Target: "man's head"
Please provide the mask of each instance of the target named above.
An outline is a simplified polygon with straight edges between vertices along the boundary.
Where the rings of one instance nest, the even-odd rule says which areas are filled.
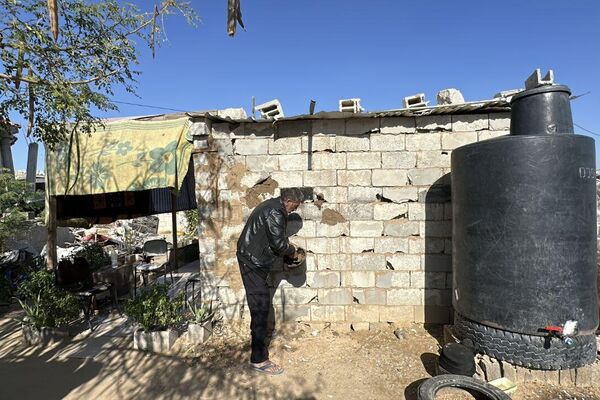
[[[282,191],[281,199],[285,208],[288,213],[295,211],[303,200],[304,196],[301,190],[297,188],[289,188]]]

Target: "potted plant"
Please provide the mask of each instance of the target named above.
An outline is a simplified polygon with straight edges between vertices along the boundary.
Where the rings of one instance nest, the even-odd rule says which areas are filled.
[[[207,341],[212,334],[212,326],[215,313],[212,306],[212,301],[210,302],[199,305],[193,302],[188,302],[188,307],[190,311],[189,315],[188,330],[188,339],[190,342],[203,343]]]
[[[156,284],[141,293],[136,297],[128,301],[125,306],[125,314],[135,323],[134,336],[134,348],[140,350],[161,353],[168,351],[172,347],[179,334],[173,329],[183,321],[183,304],[184,306],[183,293],[173,298],[169,297],[169,286],[164,284]]]
[[[24,316],[18,319],[22,325],[23,340],[28,345],[46,344],[52,341],[62,340],[68,336],[68,331],[65,326],[80,316],[80,309],[77,299],[70,293],[55,286],[54,281],[54,276],[50,271],[40,270],[31,274],[29,278],[21,283],[18,288],[18,300],[24,312]]]

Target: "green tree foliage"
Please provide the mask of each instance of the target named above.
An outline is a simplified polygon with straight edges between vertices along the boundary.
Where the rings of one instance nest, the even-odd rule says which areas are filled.
[[[36,140],[41,140],[50,146],[71,137],[73,129],[77,128],[84,132],[91,132],[95,123],[101,122],[91,114],[93,109],[106,111],[117,108],[110,98],[117,87],[124,87],[127,92],[135,92],[135,78],[138,73],[134,68],[138,61],[137,45],[145,44],[151,47],[154,55],[155,46],[160,44],[161,24],[165,15],[176,13],[183,14],[192,25],[197,17],[186,1],[165,0],[151,12],[144,13],[134,6],[117,0],[92,1],[84,0],[62,0],[55,2],[58,19],[45,1],[33,0],[0,0],[0,120],[8,121],[10,112],[17,112],[29,121],[27,134]]]

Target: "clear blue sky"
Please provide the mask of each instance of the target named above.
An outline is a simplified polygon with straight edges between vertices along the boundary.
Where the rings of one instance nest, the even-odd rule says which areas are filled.
[[[358,96],[368,111],[401,108],[403,96],[424,92],[433,105],[437,91],[451,87],[460,89],[467,101],[487,99],[502,90],[522,87],[525,78],[537,67],[554,69],[556,81],[570,86],[574,94],[590,93],[572,103],[575,123],[600,134],[600,4],[597,0],[579,1],[550,0],[541,2],[517,0],[491,1],[426,1],[372,0],[320,1],[241,0],[246,32],[240,29],[234,39],[226,35],[226,0],[192,1],[203,22],[195,28],[187,26],[180,17],[167,20],[166,29],[168,40],[152,59],[147,49],[142,49],[138,90],[139,99],[118,91],[115,100],[153,105],[183,110],[195,110],[242,107],[250,114],[252,95],[258,103],[278,97],[287,116],[306,113],[311,98],[317,101],[317,110],[336,110],[338,99]],[[122,105],[119,111],[101,115],[109,117],[161,113],[160,110]],[[24,169],[26,165],[26,143],[21,133],[18,142],[13,148],[16,169]],[[600,137],[595,136],[598,154]],[[577,127],[576,132],[587,134]]]

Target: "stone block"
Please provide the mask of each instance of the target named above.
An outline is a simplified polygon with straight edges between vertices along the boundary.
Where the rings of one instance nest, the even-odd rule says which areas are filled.
[[[446,289],[446,272],[433,272],[415,271],[411,271],[410,274],[410,287],[420,289]],[[444,304],[437,304],[440,305],[446,305]]]
[[[401,151],[405,149],[405,135],[397,135],[375,134],[371,134],[370,139],[370,150],[373,151],[391,152],[392,151]]]
[[[339,238],[306,238],[306,250],[318,254],[334,254],[339,253],[340,247]]]
[[[419,132],[447,131],[450,131],[452,127],[452,121],[450,115],[431,115],[429,116],[416,117],[416,130]]]
[[[423,305],[423,291],[416,289],[392,288],[387,290],[387,305]]]
[[[319,304],[330,305],[348,305],[353,304],[353,300],[352,293],[351,289],[347,288],[337,288],[333,289],[320,289],[318,298],[319,300]]]
[[[397,252],[396,254],[388,255],[386,257],[386,262],[389,263],[394,270],[410,271],[421,270],[421,257],[416,255],[398,254]]]
[[[234,146],[234,153],[241,155],[264,155],[268,154],[269,139],[259,139],[249,138],[245,139],[241,138],[236,140]]]
[[[444,205],[437,203],[408,203],[408,219],[411,221],[439,221],[444,219]]]
[[[159,331],[145,332],[141,330],[136,330],[134,333],[134,349],[144,351],[155,353],[164,354],[168,352],[178,338],[178,333],[173,330],[169,329],[164,331]]]
[[[390,187],[403,186],[408,183],[407,172],[406,170],[398,169],[382,169],[378,170],[373,170],[372,175],[372,182],[373,186],[381,186]]]
[[[420,226],[418,222],[414,221],[408,221],[404,219],[397,219],[399,220],[384,221],[384,228],[383,233],[385,236],[400,237],[406,237],[415,235],[419,235],[420,230]],[[410,203],[409,205],[409,216],[410,214]]]
[[[379,306],[373,305],[352,305],[346,307],[346,317],[348,321],[355,322],[379,322]]]
[[[452,256],[448,255],[429,254],[420,256],[422,260],[423,269],[429,272],[452,272]]]
[[[509,131],[505,131],[478,131],[478,141],[481,141],[509,135]]]
[[[383,134],[393,134],[416,133],[415,117],[388,117],[386,118],[381,118],[380,125],[380,132]]]
[[[495,113],[493,114],[489,114],[489,129],[497,131],[510,130],[510,121],[511,123],[510,113]]]
[[[452,235],[452,221],[428,221],[420,223],[424,225],[424,231],[422,228],[421,232],[424,237],[431,238],[450,238]]]
[[[337,179],[336,170],[320,170],[318,171],[303,171],[303,178],[304,186],[336,186]]]
[[[287,304],[284,306],[274,306],[276,313],[281,319],[281,321],[287,322],[292,321],[300,322],[311,321],[311,316],[310,312],[311,310],[311,305],[307,304],[299,305],[291,304]]]
[[[215,139],[211,138],[209,141],[209,150],[217,152],[222,155],[230,155],[234,154],[233,148],[233,144],[231,139]]]
[[[478,138],[478,132],[454,132],[450,133],[442,133],[442,150],[452,150],[458,147],[472,143],[477,142]]]
[[[373,219],[374,210],[374,204],[366,203],[352,203],[348,204],[339,204],[339,210],[340,214],[347,220],[363,221],[365,220],[369,221]]]
[[[369,140],[368,136],[336,136],[336,152],[369,152]]]
[[[346,119],[346,129],[345,131],[346,135],[358,135],[362,134],[378,132],[379,130],[380,122],[378,118],[356,118],[352,119]]]
[[[414,321],[414,315],[413,306],[382,306],[379,308],[380,318],[380,322],[393,322],[402,324],[403,323],[409,323]]]
[[[362,253],[360,254],[352,254],[352,270],[384,270],[386,267],[386,260],[385,256],[381,254],[369,253]]]
[[[312,151],[336,151],[335,142],[335,136],[327,135],[317,134],[312,136]],[[308,152],[309,142],[308,136],[302,136],[302,152]],[[343,132],[343,123],[342,128],[338,133]],[[313,121],[313,131],[314,129],[314,123],[317,121]]]
[[[351,326],[352,331],[369,331],[370,329],[370,323],[368,322],[353,322],[351,325]]]
[[[330,209],[337,210],[337,205],[325,203],[319,208],[315,204],[309,203],[305,203],[300,205],[296,212],[303,220],[311,220],[320,221],[322,217],[322,211],[325,209]]]
[[[497,360],[486,355],[483,355],[479,360],[479,364],[485,375],[485,379],[489,382],[493,380],[498,379],[502,377],[502,372],[501,363]]]
[[[282,304],[288,305],[289,304],[298,305],[303,304],[307,304],[313,300],[318,294],[317,289],[305,287],[296,287],[290,286],[288,287],[284,287],[277,291],[273,297],[273,304],[279,305]]]
[[[306,282],[309,287],[314,288],[331,288],[340,286],[340,273],[335,271],[319,271],[315,272],[306,272]]]
[[[254,135],[258,137],[265,138],[270,138],[274,137],[275,131],[272,122],[266,122],[252,123],[243,123],[241,127],[241,132],[238,133],[238,129],[234,130],[239,137],[240,134],[247,135]],[[214,123],[213,128],[214,130]]]
[[[373,250],[375,246],[374,241],[375,239],[371,237],[369,238],[360,238],[348,237],[344,237],[340,239],[341,241],[341,251],[345,253],[361,253],[369,250]]]
[[[326,321],[330,322],[337,321],[346,321],[345,310],[345,306],[339,305],[311,305],[311,321]]]
[[[245,163],[246,161],[246,168],[250,171],[277,171],[279,168],[279,161],[278,157],[274,156],[258,155],[260,156],[251,155],[253,156],[246,156]]]
[[[357,152],[355,153],[351,153],[347,155],[347,169],[352,170],[377,169],[381,167],[381,152],[367,152],[361,153]]]
[[[408,135],[406,138],[406,150],[411,151],[436,150],[441,150],[441,133],[425,133],[423,134]]]
[[[341,135],[345,132],[346,121],[343,119],[318,119],[312,121],[312,129],[315,137],[319,134],[332,135],[330,134]]]
[[[347,188],[343,187],[337,187],[333,186],[325,187],[319,187],[314,187],[314,195],[318,194],[322,195],[326,202],[331,203],[346,203],[348,200],[348,192]]]
[[[504,361],[499,361],[501,368],[502,373],[502,377],[504,377],[515,383],[517,382],[517,371],[514,365]]]
[[[456,132],[475,131],[480,130],[489,129],[489,119],[488,114],[470,114],[468,115],[452,115],[452,131]]]
[[[360,288],[375,287],[375,271],[346,271],[342,273],[342,286],[347,287]]]
[[[449,151],[441,151],[422,151],[417,153],[417,168],[449,168],[451,164],[451,157]]]
[[[346,169],[346,153],[337,153],[321,152],[317,152],[312,154],[312,170],[331,170]]]
[[[376,203],[374,206],[374,220],[388,220],[402,218],[407,216],[408,212],[408,206],[406,203],[398,204],[397,203],[385,203]]]
[[[409,249],[408,240],[407,238],[387,237],[383,237],[379,238],[374,238],[374,249],[375,253],[408,253]]]
[[[337,271],[346,270],[350,270],[352,265],[351,264],[351,256],[348,254],[317,254],[317,261],[319,270],[333,270]]]
[[[443,176],[443,172],[441,168],[420,168],[416,169],[408,170],[407,176],[408,182],[412,185],[418,186],[425,185],[430,185],[436,182],[436,181]]]
[[[378,200],[378,196],[381,196],[382,190],[381,188],[371,187],[355,187],[347,187],[347,199],[350,203],[357,202],[373,202]]]
[[[418,189],[414,187],[384,187],[382,193],[383,191],[383,197],[397,203],[402,203],[410,201],[414,201],[418,200]]]
[[[301,137],[286,137],[284,138],[278,138],[269,142],[269,154],[297,154],[301,153]]]
[[[364,304],[373,305],[386,305],[386,294],[387,290],[380,288],[368,288],[364,290],[364,298],[365,296]]]
[[[439,238],[434,238],[412,237],[408,239],[409,249],[408,254],[436,254],[443,253],[445,249],[445,239]]]
[[[291,234],[296,231],[295,235],[304,238],[312,238],[316,237],[316,222],[309,220],[302,221],[290,221],[287,225],[287,233]]]
[[[321,223],[317,223],[317,236],[322,237],[331,237],[348,236],[350,232],[349,226],[349,222],[341,222],[334,225],[332,225]]]
[[[282,171],[305,171],[308,165],[307,154],[293,154],[291,155],[279,155],[279,169]]]
[[[303,176],[302,172],[298,171],[273,171],[271,174],[271,178],[277,182],[279,186],[284,188],[287,187],[303,187]]]
[[[338,170],[337,173],[337,185],[342,186],[369,186],[371,183],[371,170]]]
[[[400,152],[382,152],[381,156],[382,158],[382,168],[391,169],[406,169],[415,168],[417,161],[417,153],[413,151],[410,152],[406,151],[402,151]]]
[[[350,232],[351,236],[356,237],[378,237],[382,235],[383,229],[383,222],[379,221],[350,221]]]

